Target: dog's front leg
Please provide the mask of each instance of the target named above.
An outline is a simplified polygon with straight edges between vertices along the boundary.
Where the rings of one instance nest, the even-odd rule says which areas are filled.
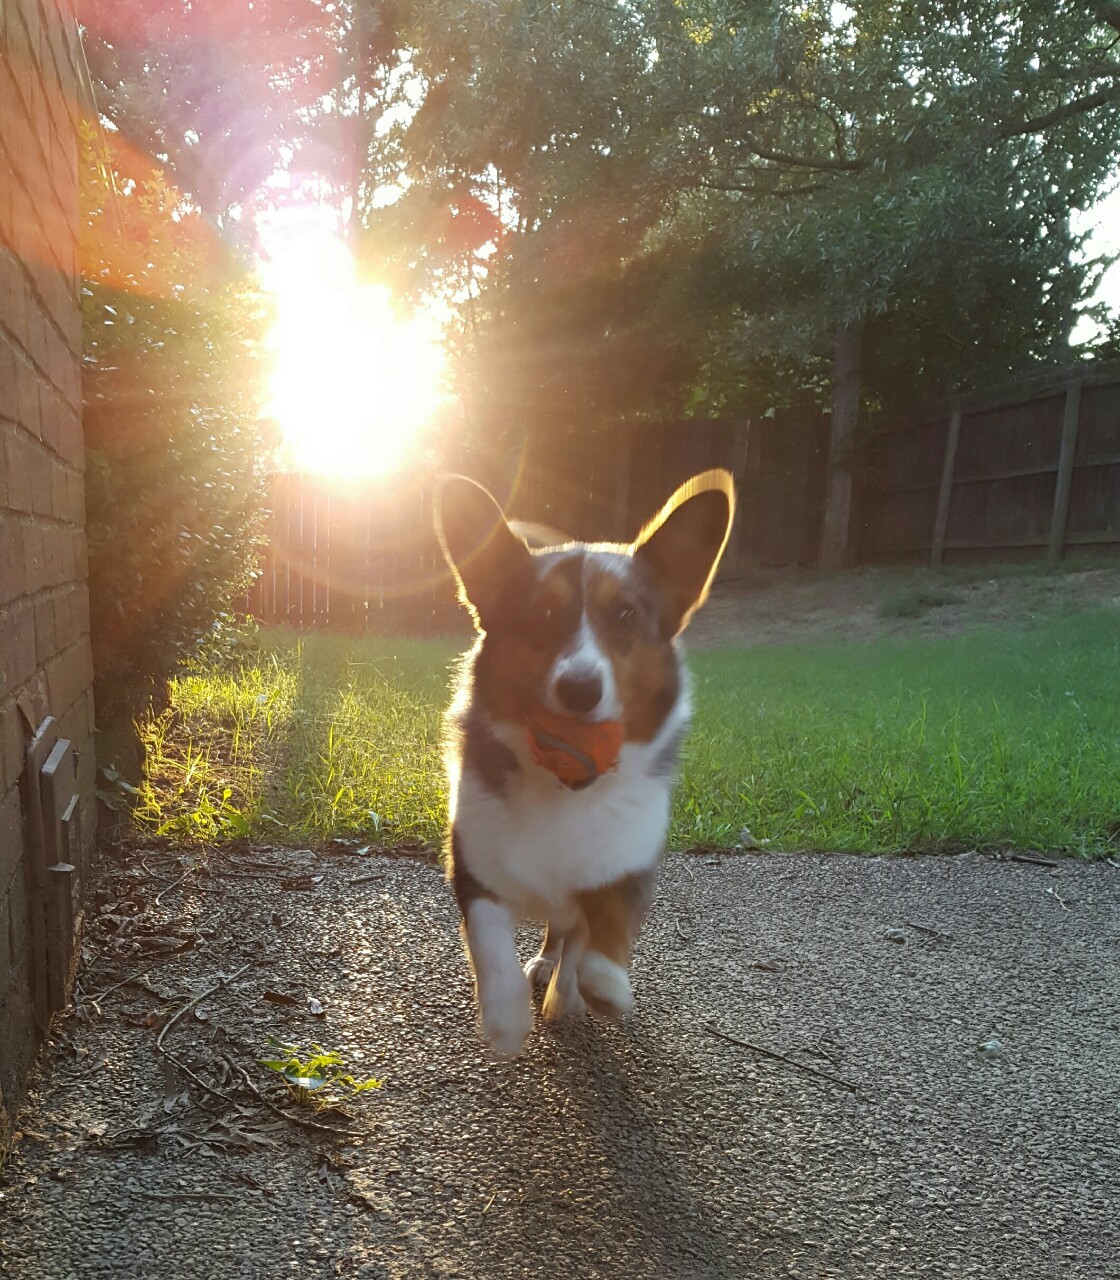
[[[529,980],[520,965],[515,942],[516,921],[508,908],[490,897],[476,897],[467,904],[464,917],[464,935],[475,978],[482,1033],[496,1055],[503,1057],[515,1056],[521,1052],[532,1025],[532,1011]]]

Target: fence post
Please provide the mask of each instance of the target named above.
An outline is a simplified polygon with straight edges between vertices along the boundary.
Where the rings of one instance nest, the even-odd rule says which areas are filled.
[[[931,546],[931,567],[940,568],[943,560],[944,548],[953,484],[953,478],[961,424],[961,410],[959,402],[954,402],[949,419],[940,485]]]
[[[1078,380],[1069,384],[1066,391],[1063,414],[1061,445],[1047,556],[1047,568],[1055,568],[1062,558],[1068,514],[1073,464],[1076,447],[1079,421],[1082,383]]]

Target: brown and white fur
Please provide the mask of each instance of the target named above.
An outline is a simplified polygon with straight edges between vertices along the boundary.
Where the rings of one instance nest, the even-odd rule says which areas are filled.
[[[462,665],[460,684],[446,720],[450,808],[449,873],[460,909],[484,1037],[499,1056],[519,1054],[532,1025],[531,985],[547,986],[542,1012],[549,1021],[587,1008],[604,1017],[621,1018],[633,1008],[629,969],[632,947],[647,912],[664,847],[680,747],[691,717],[688,683],[676,639],[707,593],[728,537],[734,506],[733,480],[725,471],[709,471],[682,485],[631,545],[568,543],[537,527],[509,525],[489,492],[462,476],[442,479],[435,508],[439,537],[481,635]],[[558,714],[623,722],[624,738],[617,767],[583,789],[570,789],[531,757],[526,725],[535,708]],[[528,918],[548,924],[541,952],[522,969],[515,946],[515,929]]]

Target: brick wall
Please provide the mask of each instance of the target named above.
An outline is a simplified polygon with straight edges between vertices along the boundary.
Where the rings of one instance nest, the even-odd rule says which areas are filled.
[[[78,209],[77,138],[80,57],[72,0],[0,0],[0,1160],[6,1148],[14,1113],[38,1041],[30,1002],[19,780],[25,739],[16,698],[29,699],[35,715],[54,714],[79,751],[83,831],[88,842],[94,829],[91,665],[89,635],[80,388],[81,326],[78,305],[77,229]]]

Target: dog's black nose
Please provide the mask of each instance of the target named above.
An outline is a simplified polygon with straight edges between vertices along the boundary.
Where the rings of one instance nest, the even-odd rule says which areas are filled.
[[[574,713],[583,714],[590,712],[598,705],[602,697],[603,687],[601,678],[597,673],[588,675],[564,675],[557,679],[555,689],[557,698],[565,709]]]

